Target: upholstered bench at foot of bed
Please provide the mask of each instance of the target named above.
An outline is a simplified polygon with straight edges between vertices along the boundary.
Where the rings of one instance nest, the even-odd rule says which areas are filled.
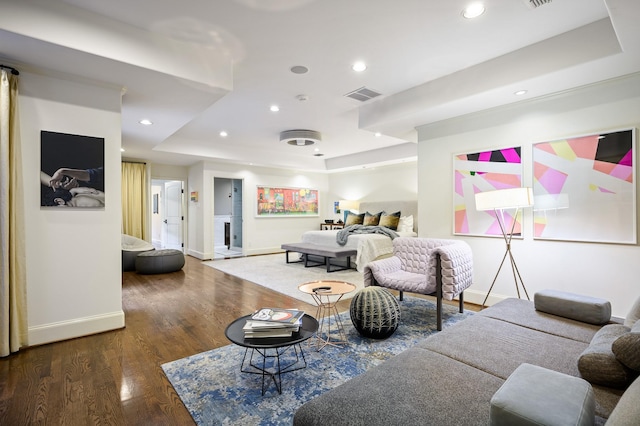
[[[318,266],[326,266],[328,272],[333,272],[342,270],[351,269],[351,261],[350,256],[354,256],[358,253],[356,249],[338,248],[309,243],[291,243],[289,244],[282,244],[281,247],[286,252],[286,263],[295,263],[304,261],[305,267]],[[295,252],[303,255],[303,260],[289,261],[289,252]],[[335,265],[330,262],[334,259],[346,258],[346,266]],[[323,262],[318,262],[309,258],[309,256],[323,257]]]
[[[181,270],[185,263],[184,255],[180,250],[170,249],[163,249],[140,253],[136,259],[136,271],[141,274],[155,274],[173,272]]]

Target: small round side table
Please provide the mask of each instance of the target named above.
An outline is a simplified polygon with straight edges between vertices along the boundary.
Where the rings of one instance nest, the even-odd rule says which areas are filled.
[[[341,344],[346,344],[347,340],[343,325],[337,310],[337,304],[345,294],[352,292],[356,289],[355,285],[347,282],[339,281],[323,280],[305,283],[298,286],[299,290],[312,296],[317,305],[316,317],[319,323],[319,327],[317,333],[317,350],[319,351],[327,345],[337,346]],[[332,330],[337,336],[332,337]],[[332,316],[334,323],[332,327],[331,320]]]
[[[227,326],[225,333],[226,337],[234,344],[245,347],[245,353],[239,370],[244,373],[258,374],[262,376],[262,395],[264,395],[269,383],[268,378],[272,379],[278,392],[282,394],[282,374],[306,368],[307,364],[306,359],[302,350],[301,343],[310,338],[315,334],[318,328],[318,323],[316,319],[307,314],[303,316],[301,325],[298,332],[294,332],[291,337],[249,338],[244,337],[243,327],[253,314],[250,314],[237,319]],[[285,365],[281,356],[292,347],[296,359]],[[267,358],[276,360],[272,363],[275,368],[270,371],[267,367]],[[258,361],[254,363],[254,356],[257,352]],[[248,360],[249,348],[251,352]]]

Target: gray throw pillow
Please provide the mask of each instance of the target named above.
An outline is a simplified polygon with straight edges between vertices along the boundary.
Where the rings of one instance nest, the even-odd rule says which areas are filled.
[[[617,360],[619,361],[627,367],[636,371],[640,371],[640,320],[631,328],[631,331],[622,335],[615,340],[612,345],[612,351],[615,355]]]
[[[624,324],[626,326],[630,328],[634,326],[634,325],[640,318],[640,296],[635,302],[625,319]]]
[[[629,332],[629,328],[620,324],[608,324],[600,329],[594,336],[588,347],[583,351],[578,361],[578,369],[582,377],[591,383],[609,387],[620,388],[626,387],[636,375],[618,360],[612,351],[612,345],[615,340],[624,334]]]

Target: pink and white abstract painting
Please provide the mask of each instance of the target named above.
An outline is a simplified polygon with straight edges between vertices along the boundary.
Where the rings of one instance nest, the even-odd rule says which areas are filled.
[[[596,134],[533,144],[532,148],[534,204],[534,239],[636,244],[635,153],[635,128],[619,131]]]
[[[475,194],[479,192],[521,187],[522,177],[521,147],[510,147],[502,149],[454,155],[454,234],[461,235],[492,236],[502,236],[499,224],[493,211],[476,211],[475,206]],[[522,235],[521,213],[517,216],[515,226],[513,223],[515,211],[504,211],[505,227],[511,231],[513,224],[513,235],[518,236]]]

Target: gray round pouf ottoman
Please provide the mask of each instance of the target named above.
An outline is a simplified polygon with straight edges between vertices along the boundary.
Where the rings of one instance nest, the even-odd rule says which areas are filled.
[[[398,327],[400,318],[400,308],[396,297],[385,288],[374,286],[370,286],[363,289],[358,292],[351,301],[350,310],[351,321],[356,329],[362,336],[377,339],[383,339],[392,335]]]
[[[180,250],[170,249],[160,249],[162,250],[157,250],[139,253],[135,260],[136,271],[141,274],[153,274],[173,272],[182,269],[185,263],[184,255]]]
[[[149,250],[140,250],[136,251],[132,250],[122,250],[122,270],[126,272],[129,271],[136,271],[136,259],[139,254],[148,251],[156,250],[153,247]]]

